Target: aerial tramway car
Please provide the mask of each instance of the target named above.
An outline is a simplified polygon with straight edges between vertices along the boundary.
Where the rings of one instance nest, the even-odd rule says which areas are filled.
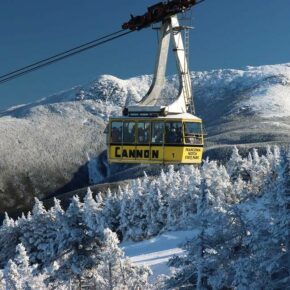
[[[188,113],[173,115],[159,117],[116,117],[110,119],[109,159],[111,162],[124,163],[163,163],[167,164],[178,163],[200,163],[202,158],[203,142],[202,123],[200,119]]]
[[[123,28],[134,30],[139,30],[147,26],[151,23],[162,21],[158,54],[153,82],[148,92],[138,105],[125,107],[123,111],[123,116],[117,117],[111,117],[109,121],[107,141],[108,143],[108,159],[110,163],[140,163],[163,164],[200,164],[202,160],[202,156],[204,143],[204,137],[201,119],[194,115],[194,107],[191,84],[187,59],[185,51],[181,31],[185,28],[180,26],[176,14],[198,3],[196,0],[174,0],[166,2],[168,4],[160,3],[148,8],[146,15],[133,17],[128,23],[123,24]],[[176,99],[172,104],[166,105],[162,104],[165,98],[162,94],[162,90],[164,83],[170,38],[171,38],[177,62],[177,67],[180,80],[180,86],[179,93]],[[146,20],[140,22],[141,18]]]

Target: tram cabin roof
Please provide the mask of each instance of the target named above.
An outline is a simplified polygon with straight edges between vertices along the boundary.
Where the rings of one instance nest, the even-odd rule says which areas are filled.
[[[116,119],[117,120],[122,119],[126,119],[130,120],[134,119],[138,120],[139,119],[157,119],[164,120],[171,119],[169,120],[176,119],[189,120],[201,122],[202,120],[196,116],[189,113],[183,113],[179,114],[169,114],[166,116],[158,116],[154,117],[150,116],[119,116],[109,118],[112,120]]]

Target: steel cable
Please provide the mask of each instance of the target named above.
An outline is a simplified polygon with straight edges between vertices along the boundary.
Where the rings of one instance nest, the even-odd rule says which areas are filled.
[[[128,31],[121,33],[124,29],[119,31],[115,32],[105,36],[76,47],[42,60],[34,63],[1,76],[0,77],[0,84],[4,83],[24,75],[28,73],[39,69],[51,64],[82,52],[87,50],[98,46],[133,32],[134,31]]]

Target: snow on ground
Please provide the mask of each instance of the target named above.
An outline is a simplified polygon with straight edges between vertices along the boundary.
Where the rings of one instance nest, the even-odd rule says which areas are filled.
[[[153,274],[151,278],[152,283],[157,277],[157,276],[162,274],[169,275],[171,272],[170,268],[167,265],[168,260],[175,255],[181,255],[185,252],[181,247],[186,241],[190,240],[196,236],[198,231],[196,230],[189,231],[179,231],[163,233],[162,235],[140,242],[125,242],[120,245],[123,249],[127,257],[132,261],[138,265],[145,265],[151,268]]]
[[[251,107],[253,111],[260,113],[264,118],[277,117],[283,117],[290,116],[290,104],[289,87],[282,83],[283,84],[277,84],[269,86],[264,86],[253,91],[250,99],[242,103],[242,105],[246,105]]]
[[[217,101],[225,100],[229,103],[234,95],[234,102],[230,104],[233,106],[232,110],[243,107],[250,108],[252,112],[264,118],[281,117],[290,116],[290,99],[289,95],[290,89],[290,63],[273,65],[255,67],[247,67],[243,70],[229,69],[222,69],[203,72],[192,72],[193,86],[197,103],[199,98],[205,99],[209,103],[218,104]]]

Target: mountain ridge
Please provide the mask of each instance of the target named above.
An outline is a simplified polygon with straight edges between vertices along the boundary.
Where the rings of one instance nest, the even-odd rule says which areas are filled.
[[[59,191],[74,180],[72,190],[89,184],[89,173],[87,167],[89,160],[100,160],[99,156],[103,156],[100,162],[104,162],[105,158],[102,154],[106,147],[104,131],[108,117],[120,114],[123,106],[136,103],[147,93],[153,77],[146,75],[123,80],[109,75],[104,75],[83,86],[77,86],[42,99],[34,103],[10,108],[0,114],[0,176],[0,197],[3,201],[0,211],[30,204],[35,196],[42,198]],[[206,144],[207,155],[221,159],[226,156],[233,145],[247,148],[252,147],[264,147],[271,144],[289,145],[290,139],[290,63],[276,65],[271,65],[256,67],[247,67],[243,70],[229,69],[212,70],[207,72],[191,72],[192,83],[197,115],[203,118],[207,133]],[[167,104],[171,102],[178,93],[178,77],[174,75],[167,78],[166,85],[162,93]],[[123,169],[119,167],[111,167],[107,172],[113,174]],[[109,174],[100,169],[100,180]],[[100,168],[108,165],[100,164]]]

